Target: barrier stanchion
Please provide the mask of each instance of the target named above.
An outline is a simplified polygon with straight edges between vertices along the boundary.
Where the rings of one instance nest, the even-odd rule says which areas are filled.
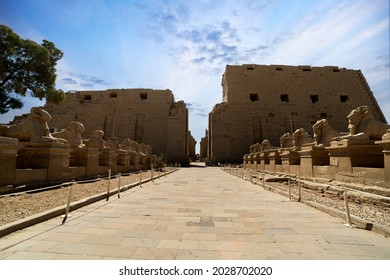
[[[118,178],[118,194],[117,192],[118,198],[120,198],[120,194],[121,180],[121,174],[119,171]]]
[[[291,180],[289,177],[288,182],[288,189],[289,199],[291,202]]]
[[[142,187],[142,169],[140,172],[139,183],[140,187]]]
[[[265,176],[263,172],[262,173],[262,181],[263,189],[265,189]]]
[[[151,178],[152,182],[154,178],[153,169],[153,164],[151,164]]]
[[[301,184],[300,175],[298,178],[298,202],[301,202],[301,194],[302,188]]]
[[[348,202],[347,191],[344,191],[344,198],[346,210],[347,219],[348,225],[352,227],[352,225],[350,213]]]
[[[71,199],[72,193],[72,188],[74,184],[75,186],[75,181],[73,180],[71,185],[70,186],[68,198],[66,210],[62,223],[63,225],[66,222],[67,218],[71,216],[69,213]]]
[[[111,177],[111,169],[108,169],[108,175],[107,190],[107,196],[106,201],[109,201],[110,185]]]

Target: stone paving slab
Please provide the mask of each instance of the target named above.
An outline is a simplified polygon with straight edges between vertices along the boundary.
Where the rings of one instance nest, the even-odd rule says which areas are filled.
[[[62,220],[58,217],[0,238],[0,259],[77,259],[161,259],[170,260],[179,259],[202,260],[215,259],[329,259],[333,260],[346,259],[390,259],[390,240],[383,236],[365,230],[347,227],[343,221],[300,203],[289,201],[286,197],[264,190],[260,187],[235,177],[215,167],[199,168],[184,168],[166,177],[161,178],[124,192],[120,199],[114,197],[108,201],[100,201],[76,210],[64,225],[60,225]]]

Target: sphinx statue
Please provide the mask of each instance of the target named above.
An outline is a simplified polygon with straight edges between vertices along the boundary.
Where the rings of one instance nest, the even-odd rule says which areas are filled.
[[[265,139],[267,140],[263,140],[261,144],[262,146],[261,150],[263,151],[272,150],[276,149],[276,147],[272,146],[269,140]]]
[[[329,124],[327,119],[321,119],[316,122],[312,127],[316,146],[325,146],[323,147],[329,146],[332,139],[341,135],[341,133],[332,128]]]
[[[313,145],[315,144],[314,139],[310,138],[308,134],[303,128],[298,128],[300,129],[295,130],[293,134],[292,135],[294,145],[294,149],[299,149],[303,146]]]
[[[390,140],[390,129],[387,129],[385,134],[382,136],[382,140]]]
[[[151,146],[147,145],[143,143],[142,142],[139,146],[139,152],[144,154],[147,155],[152,155],[152,150]]]
[[[84,139],[83,142],[84,143],[86,147],[93,148],[97,148],[101,150],[105,149],[109,149],[109,148],[105,146],[105,140],[103,139],[104,133],[102,130],[97,130],[93,131],[89,139]]]
[[[21,142],[47,142],[63,144],[67,144],[67,140],[60,138],[53,137],[48,126],[47,122],[51,120],[51,117],[49,113],[41,108],[37,107],[32,107],[30,113],[25,121],[21,122],[21,123],[9,126],[2,126],[0,130],[1,132],[1,136],[12,138],[17,138]]]
[[[284,134],[280,137],[280,145],[282,149],[292,148],[294,147],[294,143],[293,138],[290,132],[288,132]]]
[[[68,141],[68,146],[71,148],[81,148],[86,146],[84,145],[82,139],[81,135],[85,130],[85,129],[82,123],[74,121],[72,121],[67,127],[67,128],[58,132],[52,133],[52,136],[65,139]]]
[[[106,141],[105,142],[105,146],[110,149],[113,150],[123,151],[127,151],[127,149],[122,149],[121,146],[118,141],[116,137],[111,137]]]
[[[137,142],[132,140],[128,138],[125,138],[120,145],[120,148],[123,150],[129,151],[130,153],[130,155],[137,156],[141,155],[138,152],[139,146]]]
[[[251,145],[249,149],[250,150],[250,154],[260,152],[261,150],[261,145],[260,143],[256,143],[252,145]]]
[[[348,129],[350,133],[347,135],[339,137],[335,137],[333,140],[351,139],[356,140],[380,140],[390,127],[390,125],[382,123],[374,118],[369,110],[369,106],[360,106],[359,108],[353,109],[347,117],[348,119]]]

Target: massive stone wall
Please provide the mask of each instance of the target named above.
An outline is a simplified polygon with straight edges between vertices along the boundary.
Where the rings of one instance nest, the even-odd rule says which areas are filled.
[[[208,154],[213,162],[241,162],[243,154],[248,153],[248,147],[255,143],[260,143],[267,138],[274,146],[279,146],[279,137],[286,132],[291,132],[301,127],[307,131],[311,131],[311,126],[319,119],[327,119],[332,127],[339,131],[348,131],[348,122],[346,117],[351,110],[362,105],[367,105],[375,118],[380,121],[386,123],[385,118],[372,93],[361,71],[330,66],[320,67],[272,65],[248,65],[232,66],[228,65],[222,78],[223,96],[223,102],[216,105],[209,115],[209,125]]]
[[[72,121],[77,121],[83,123],[86,129],[82,137],[88,138],[94,130],[103,130],[105,139],[116,137],[119,142],[127,138],[150,145],[155,155],[164,154],[169,161],[183,162],[187,161],[188,113],[185,103],[181,101],[175,102],[173,93],[169,90],[135,89],[110,89],[98,91],[84,91],[68,92],[64,101],[58,105],[46,103],[45,108],[51,115],[50,127],[55,130],[63,129]]]
[[[206,128],[205,133],[205,137],[201,138],[200,145],[200,153],[199,157],[201,161],[207,159],[207,154],[208,138],[208,131]]]
[[[187,138],[188,140],[188,149],[187,153],[191,161],[196,161],[196,143],[197,143],[194,137],[192,136],[190,131],[189,130]]]

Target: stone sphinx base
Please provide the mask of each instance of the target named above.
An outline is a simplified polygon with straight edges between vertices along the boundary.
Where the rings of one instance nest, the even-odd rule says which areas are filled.
[[[277,170],[276,169],[276,165],[280,165],[281,163],[281,158],[278,150],[270,150],[266,152],[270,153],[268,154],[269,162],[269,167],[270,171],[279,171]]]
[[[118,155],[117,156],[117,165],[123,166],[126,169],[128,169],[130,165],[130,156],[129,152],[128,152],[124,150],[117,150]]]
[[[259,168],[261,170],[266,170],[266,165],[268,168],[269,164],[269,156],[268,158],[269,153],[267,152],[260,152],[259,154],[258,152],[258,156]]]
[[[375,145],[374,141],[367,140],[363,140],[343,139],[345,140],[331,142],[331,146],[324,148],[329,152],[330,162],[330,172],[332,179],[339,172],[348,172],[352,173],[354,167],[361,167],[384,168],[384,158],[381,146]]]
[[[117,155],[116,151],[108,149],[100,149],[99,162],[99,166],[102,166],[107,167],[112,169],[112,172],[115,172],[115,168],[117,163]]]
[[[82,147],[84,148],[76,148],[71,151],[70,156],[70,166],[81,166],[86,168],[85,175],[87,177],[97,175],[100,173],[99,162],[99,150],[100,149],[96,148]]]
[[[63,179],[66,174],[68,168],[70,163],[70,155],[71,149],[68,148],[66,144],[57,143],[53,142],[20,142],[19,145],[19,149],[17,157],[17,169],[47,169],[47,181],[54,181]]]
[[[384,158],[384,180],[386,185],[390,186],[390,139],[385,139],[387,140],[376,141],[375,144],[380,146],[383,150],[382,151]]]
[[[282,149],[279,151],[280,159],[281,157],[282,168],[282,172],[288,173],[289,174],[293,172],[295,175],[295,171],[291,170],[292,169],[291,166],[299,166],[300,162],[300,154],[296,151],[286,148],[288,149]]]
[[[257,161],[255,164],[255,161],[256,155],[253,153],[246,155],[246,163],[244,167],[245,168],[252,169],[256,169],[256,167]]]
[[[13,185],[15,180],[16,158],[19,147],[18,143],[18,139],[5,137],[0,137],[0,171],[1,169],[0,176],[0,186],[9,185]]]
[[[304,177],[314,177],[314,173],[313,168],[314,165],[324,166],[329,165],[330,160],[329,159],[329,151],[324,148],[326,147],[320,146],[303,146],[299,152],[300,156],[300,175]]]

